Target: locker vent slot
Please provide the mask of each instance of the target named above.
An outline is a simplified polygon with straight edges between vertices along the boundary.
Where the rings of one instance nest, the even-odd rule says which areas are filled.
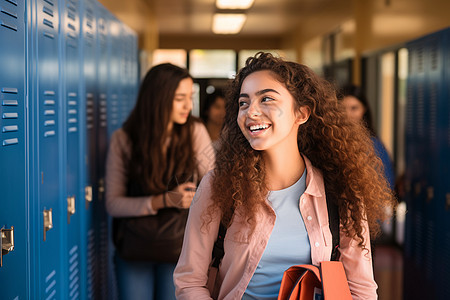
[[[5,119],[17,119],[18,117],[18,113],[3,113],[2,118]]]
[[[54,17],[53,10],[45,6],[43,8],[43,12],[52,17]]]
[[[433,271],[433,263],[434,257],[433,255],[435,251],[434,248],[434,230],[435,232],[433,221],[429,220],[427,223],[427,229],[426,242],[425,247],[426,245],[425,251],[424,268],[426,273],[426,277],[431,280],[432,279]]]
[[[96,264],[95,247],[96,249],[95,240],[95,234],[93,229],[88,230],[87,261],[87,268],[88,272],[87,277],[87,294],[91,297],[87,297],[90,299],[94,299],[94,297],[95,289],[97,285],[96,278],[97,278],[96,273]]]
[[[17,2],[12,0],[4,0],[7,2],[16,6],[18,6]]]
[[[415,220],[415,224],[414,225],[416,229],[415,235],[415,239],[414,244],[415,244],[414,255],[414,263],[415,261],[416,266],[421,266],[423,262],[423,255],[422,257],[424,243],[423,238],[423,224],[421,212],[416,212]]]
[[[44,36],[51,39],[54,39],[56,37],[52,34],[47,32],[44,32]]]
[[[117,101],[118,96],[115,94],[112,95],[111,108],[111,124],[116,125],[118,124],[118,99]]]
[[[86,97],[87,101],[86,102],[86,113],[87,129],[92,129],[94,125],[94,100],[93,95],[92,93],[88,93]]]
[[[80,285],[79,281],[80,277],[79,270],[79,260],[78,247],[76,244],[69,252],[69,295],[70,299],[78,299],[79,295],[79,289]]]
[[[417,52],[417,69],[418,73],[420,73],[424,72],[424,51],[422,47],[418,47]]]
[[[3,100],[2,103],[3,106],[18,106],[18,101],[16,100]]]
[[[99,229],[100,238],[99,236],[100,241],[99,248],[99,253],[100,257],[99,262],[99,270],[101,274],[108,274],[108,232],[107,225],[105,221],[102,221],[100,225],[100,231]],[[101,275],[100,277],[100,281],[98,284],[103,291],[104,294],[108,293],[104,289],[109,286],[108,285],[107,279],[105,275]]]
[[[19,118],[19,114],[17,110],[19,105],[19,101],[15,99],[4,99],[1,104],[6,108],[3,109],[2,118],[5,120],[2,127],[2,134],[3,132],[2,141],[2,146],[9,146],[18,144],[19,140],[15,133],[19,131],[19,126],[17,123],[17,119]],[[0,89],[3,95],[4,93],[6,97],[11,97],[11,95],[18,95],[18,89],[16,88],[4,87]]]
[[[7,24],[0,20],[1,24],[0,25],[3,27],[10,29],[14,31],[17,31],[17,27],[13,25]]]
[[[55,91],[51,90],[47,90],[43,92],[43,94],[45,98],[43,101],[45,108],[43,112],[44,117],[43,124],[47,129],[44,133],[44,137],[51,137],[56,135],[54,128],[56,124],[56,109],[55,111],[56,102],[54,99],[50,99],[56,95]]]
[[[4,146],[15,145],[13,144],[18,144],[18,139],[16,138],[12,138],[14,139],[9,139],[3,140],[3,141],[2,145]]]
[[[53,22],[44,18],[43,23],[45,25],[51,28],[54,28]]]
[[[429,127],[428,125],[430,140],[433,144],[437,142],[437,101],[438,96],[437,94],[438,92],[436,83],[432,83],[430,87],[429,103]]]
[[[70,127],[68,128],[68,132],[73,133],[73,132],[77,132],[77,126],[78,120],[76,117],[78,113],[77,106],[77,101],[75,100],[68,100],[68,108],[69,106],[68,113],[68,123]],[[76,99],[78,95],[77,94],[76,92],[69,92],[68,94],[68,98],[75,99]]]
[[[54,4],[52,0],[44,0],[45,2],[52,6],[54,6]]]
[[[44,95],[47,96],[55,96],[55,92],[50,90],[51,91],[48,90],[46,91],[44,91]]]
[[[18,89],[16,88],[2,88],[1,91],[3,93],[7,93],[16,94],[18,93]]]
[[[46,286],[45,290],[46,300],[55,299],[54,297],[56,293],[56,272],[54,269],[53,271],[49,273],[50,274],[46,276],[46,278],[45,282]]]
[[[8,126],[4,126],[2,131],[5,132],[14,132],[18,131],[18,126],[16,125],[12,125]]]
[[[52,131],[47,131],[44,133],[44,137],[48,137],[55,136],[56,133],[53,129]]]
[[[435,40],[434,40],[430,47],[431,47],[430,51],[431,61],[431,70],[436,70],[438,67],[438,58],[439,60],[438,52],[438,48],[439,46],[437,41]]]
[[[16,13],[8,11],[3,8],[1,8],[1,12],[13,18],[17,19],[18,17]]]
[[[106,95],[104,94],[100,94],[100,126],[102,127],[106,127],[107,125],[107,106]]]
[[[72,20],[74,21],[76,20],[76,16],[73,12],[69,11],[68,12],[67,17]],[[72,10],[74,10],[73,8]]]
[[[424,87],[423,82],[419,82],[421,83],[418,83],[417,94],[417,128],[419,137],[424,138],[425,136],[425,102]]]

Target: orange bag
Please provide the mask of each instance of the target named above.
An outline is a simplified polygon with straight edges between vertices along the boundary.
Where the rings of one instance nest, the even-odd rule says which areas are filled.
[[[312,265],[300,265],[292,266],[284,272],[278,297],[278,300],[313,300],[315,296],[315,292],[318,289],[322,290],[323,300],[350,300],[352,299],[345,273],[342,263],[338,261],[325,261],[320,263],[320,267]]]

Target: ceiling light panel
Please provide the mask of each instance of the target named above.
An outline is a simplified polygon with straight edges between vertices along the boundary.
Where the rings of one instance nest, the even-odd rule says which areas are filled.
[[[213,18],[213,22],[212,31],[216,34],[236,34],[240,32],[246,20],[247,16],[244,14],[214,14]]]
[[[246,9],[250,8],[253,4],[254,0],[216,0],[216,7],[219,9]]]

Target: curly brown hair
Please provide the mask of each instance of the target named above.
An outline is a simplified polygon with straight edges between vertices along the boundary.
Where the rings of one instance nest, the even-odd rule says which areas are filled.
[[[318,76],[309,68],[304,65],[277,58],[268,53],[260,52],[246,60],[246,66],[242,68],[230,85],[227,97],[227,110],[221,145],[217,155],[216,167],[212,181],[212,195],[213,203],[206,214],[205,224],[216,209],[221,210],[223,223],[229,226],[236,211],[247,216],[247,221],[254,229],[256,212],[260,209],[268,209],[265,199],[269,191],[265,182],[266,172],[261,152],[253,150],[241,131],[236,120],[239,108],[238,101],[241,87],[244,80],[251,73],[267,69],[289,90],[296,102],[295,108],[308,107],[311,113],[308,121],[300,126],[298,132],[298,143],[299,151],[309,158],[312,164],[323,173],[328,199],[333,199],[339,207],[340,221],[346,235],[356,239],[361,247],[365,248],[366,242],[363,236],[363,222],[367,221],[373,237],[379,232],[379,220],[386,219],[385,208],[394,206],[395,200],[382,172],[383,165],[376,155],[368,131],[362,126],[349,121],[336,98],[336,91],[332,85]]]

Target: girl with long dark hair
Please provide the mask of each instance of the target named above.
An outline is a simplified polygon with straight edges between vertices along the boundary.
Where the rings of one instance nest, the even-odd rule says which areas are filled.
[[[141,84],[136,105],[121,129],[117,130],[112,136],[107,160],[106,181],[106,209],[114,218],[114,241],[116,248],[115,263],[120,299],[174,299],[173,272],[178,255],[181,248],[183,228],[171,233],[178,236],[179,242],[175,241],[167,248],[161,248],[169,237],[165,236],[149,239],[157,233],[151,231],[159,231],[172,226],[172,222],[184,226],[180,219],[186,221],[187,209],[190,205],[199,179],[213,167],[215,156],[208,133],[202,123],[190,115],[192,105],[193,81],[187,70],[170,64],[162,64],[151,68]],[[156,227],[152,230],[150,225],[156,223]]]

